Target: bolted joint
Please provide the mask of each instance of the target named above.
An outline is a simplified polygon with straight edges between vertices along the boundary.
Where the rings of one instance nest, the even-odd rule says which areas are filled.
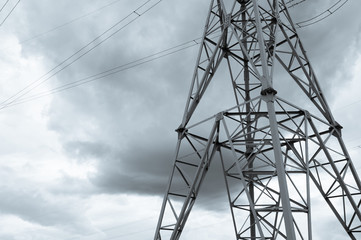
[[[295,143],[297,143],[297,140],[290,140],[286,142],[286,146],[287,150],[292,150],[293,146],[294,148]]]
[[[340,130],[344,128],[337,122],[335,122],[335,126],[334,127],[338,130]]]
[[[183,138],[185,134],[188,130],[189,129],[187,129],[181,125],[175,130],[178,134],[178,138],[181,139]]]
[[[199,95],[196,95],[193,100],[198,104],[200,102],[200,98]]]
[[[312,121],[311,114],[310,115],[309,111],[305,110],[303,110],[305,118],[310,121]]]
[[[282,25],[282,21],[280,16],[279,13],[272,19],[272,23],[280,25]]]
[[[261,91],[261,95],[265,96],[267,95],[271,95],[269,94],[273,95],[276,95],[277,93],[277,91],[271,87],[268,88]]]
[[[231,25],[232,15],[231,13],[230,13],[226,15],[225,18],[224,23],[224,27],[227,28]]]
[[[224,53],[224,58],[228,59],[230,52],[229,48],[226,46],[225,46],[221,47],[221,48]]]
[[[337,122],[335,122],[333,126],[329,127],[329,129],[330,131],[335,130],[332,134],[333,135],[337,137],[339,136],[341,137],[342,135],[341,130],[344,128]]]
[[[215,115],[215,119],[217,122],[221,121],[224,117],[224,113],[223,112],[219,112],[219,113]]]
[[[246,4],[251,0],[237,0],[238,3],[242,4],[242,3]]]

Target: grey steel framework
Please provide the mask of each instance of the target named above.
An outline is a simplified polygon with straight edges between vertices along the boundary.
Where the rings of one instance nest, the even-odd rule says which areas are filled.
[[[345,235],[353,239],[361,239],[361,214],[359,209],[361,201],[361,183],[341,136],[341,127],[335,120],[331,113],[295,28],[284,0],[240,0],[226,1],[233,4],[226,8],[222,0],[211,1],[203,38],[192,81],[182,122],[178,130],[178,139],[173,167],[164,198],[154,239],[179,239],[195,202],[212,160],[219,159],[222,164],[224,178],[236,239],[312,239],[310,187],[317,188],[345,230]],[[224,106],[229,108],[201,121],[196,118],[197,111],[208,87],[212,81],[224,81],[231,86],[229,92],[223,94],[234,95],[234,106]],[[284,89],[287,85],[295,86],[302,95],[278,96],[276,87]],[[228,76],[217,79],[221,64],[227,69]]]

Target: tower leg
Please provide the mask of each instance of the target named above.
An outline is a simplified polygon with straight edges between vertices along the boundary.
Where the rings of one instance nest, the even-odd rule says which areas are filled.
[[[208,171],[210,163],[216,152],[217,148],[216,144],[218,137],[219,123],[220,119],[216,118],[210,133],[208,139],[199,139],[200,137],[193,134],[184,129],[180,134],[180,138],[177,146],[176,157],[173,166],[172,174],[169,180],[166,193],[164,197],[161,211],[154,239],[156,240],[163,239],[163,235],[170,235],[170,239],[174,240],[180,237],[190,213],[198,195],[199,190]],[[186,145],[183,150],[187,152],[181,152],[181,145]],[[196,146],[197,141],[201,141],[205,142]],[[196,141],[191,141],[192,137]]]

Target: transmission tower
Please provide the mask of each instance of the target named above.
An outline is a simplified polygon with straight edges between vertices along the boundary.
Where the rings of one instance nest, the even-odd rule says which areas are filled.
[[[178,139],[173,166],[164,198],[154,239],[179,239],[204,181],[212,161],[220,161],[235,235],[236,239],[312,239],[311,208],[311,189],[317,189],[344,229],[345,235],[353,239],[361,239],[361,214],[359,209],[361,202],[361,183],[341,136],[341,127],[335,120],[326,101],[296,30],[284,0],[213,0],[210,4],[203,37],[182,121],[178,129]],[[207,100],[209,88],[215,81],[221,81],[222,86],[229,86],[229,92],[221,92],[224,97],[232,96],[232,105],[224,107],[222,111],[209,113],[210,117],[200,120],[205,111],[199,111],[200,105]],[[224,99],[217,99],[220,104]]]

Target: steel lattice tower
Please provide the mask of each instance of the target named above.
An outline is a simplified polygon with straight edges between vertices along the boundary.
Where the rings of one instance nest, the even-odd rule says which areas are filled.
[[[284,0],[232,0],[232,6],[226,9],[223,0],[213,0],[211,2],[199,53],[182,122],[178,129],[178,139],[173,167],[164,198],[154,239],[179,239],[212,161],[216,159],[221,161],[236,239],[312,239],[311,218],[311,185],[318,190],[351,239],[361,239],[361,214],[359,209],[361,202],[361,183],[342,139],[341,132],[342,127],[336,122],[329,108],[303,47]],[[200,101],[207,101],[205,94],[212,81],[222,81],[230,86],[230,91],[223,94],[234,96],[233,106],[225,106],[224,110],[200,121],[196,117]],[[284,89],[291,82],[301,94],[297,96],[277,93],[277,87]],[[221,62],[226,70],[219,74]],[[218,77],[226,71],[228,76]],[[195,118],[199,122],[192,122]]]

